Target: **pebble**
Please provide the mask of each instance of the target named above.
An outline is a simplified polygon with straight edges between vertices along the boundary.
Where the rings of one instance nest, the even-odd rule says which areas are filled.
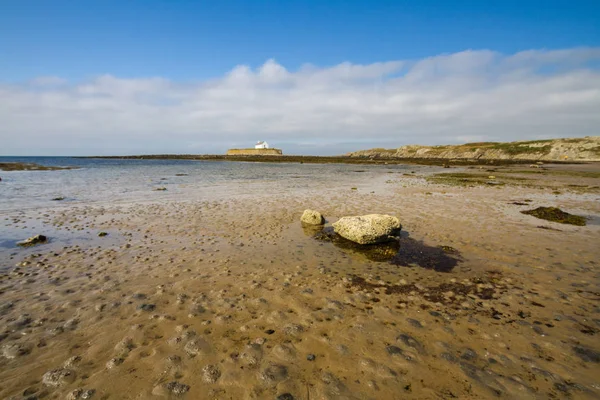
[[[313,354],[308,354],[306,358],[309,361],[314,361],[316,358],[317,357]]]
[[[393,355],[403,354],[403,353],[402,349],[396,346],[390,345],[385,347],[388,354]]]
[[[149,304],[143,303],[137,307],[138,310],[147,311],[145,312],[150,312],[155,310],[156,306],[155,304]]]
[[[79,388],[74,390],[67,395],[67,400],[91,399],[95,393],[95,389],[83,389]]]
[[[295,399],[293,395],[289,393],[284,393],[278,396],[277,396],[276,400],[293,400]]]
[[[71,383],[75,380],[76,375],[74,371],[66,368],[60,368],[52,370],[45,373],[42,378],[42,382],[48,386],[56,387]]]
[[[180,395],[185,393],[189,391],[190,387],[191,386],[175,381],[174,381],[167,383],[165,386],[167,390],[176,395]]]
[[[124,359],[122,358],[112,358],[106,363],[106,367],[107,369],[111,369],[122,364],[124,361]]]
[[[207,365],[202,369],[203,375],[203,380],[208,383],[214,383],[220,378],[221,374],[221,373],[218,367],[214,365]]]

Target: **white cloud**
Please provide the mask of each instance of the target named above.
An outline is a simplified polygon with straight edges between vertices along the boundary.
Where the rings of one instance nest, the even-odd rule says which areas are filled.
[[[55,77],[39,77],[22,84],[0,84],[0,154],[106,154],[179,152],[208,153],[224,152],[230,146],[248,146],[258,139],[266,140],[290,153],[306,151],[325,154],[339,154],[350,150],[371,147],[395,147],[410,143],[432,144],[457,143],[474,138],[478,141],[597,135],[600,124],[600,48],[575,48],[555,51],[533,50],[507,55],[485,50],[441,55],[420,60],[403,60],[361,65],[346,63],[324,68],[306,64],[296,71],[290,71],[272,59],[255,70],[247,66],[237,66],[220,78],[199,82],[178,82],[163,78],[126,79],[105,75],[83,82],[71,82]]]

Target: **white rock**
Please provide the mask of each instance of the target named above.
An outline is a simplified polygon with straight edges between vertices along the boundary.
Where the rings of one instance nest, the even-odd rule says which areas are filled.
[[[385,242],[390,240],[393,236],[398,234],[401,228],[398,218],[389,215],[373,214],[368,215],[344,217],[332,224],[335,232],[341,236],[347,239],[360,244],[368,244]]]

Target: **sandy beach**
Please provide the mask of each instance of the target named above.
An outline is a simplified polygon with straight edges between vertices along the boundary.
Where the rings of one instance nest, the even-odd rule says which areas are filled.
[[[521,166],[454,168],[415,166],[408,170],[356,173],[352,186],[347,180],[320,182],[310,189],[275,193],[257,188],[242,195],[210,200],[159,200],[160,192],[149,191],[147,202],[64,205],[0,213],[2,229],[21,241],[18,232],[35,230],[48,236],[49,242],[35,247],[2,249],[0,255],[0,398],[7,399],[368,399],[600,399],[600,181],[598,164],[547,166],[542,170]],[[328,225],[344,216],[377,213],[397,216],[403,225],[400,249],[389,261],[315,237],[316,230],[301,226],[300,215],[308,208],[323,212]],[[520,212],[542,206],[555,207],[586,218],[586,227],[547,222]],[[435,172],[455,175],[432,177]]]

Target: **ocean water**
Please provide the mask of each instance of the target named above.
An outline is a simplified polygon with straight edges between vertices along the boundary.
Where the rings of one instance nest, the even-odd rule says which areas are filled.
[[[104,203],[109,204],[117,203],[209,200],[236,197],[280,194],[331,187],[332,183],[341,187],[361,185],[361,190],[367,190],[381,184],[387,173],[402,172],[415,166],[391,165],[320,164],[231,162],[225,161],[160,160],[133,160],[56,157],[0,157],[0,162],[25,162],[51,166],[76,167],[76,169],[48,171],[0,171],[0,212],[6,212],[78,204]],[[52,201],[58,197],[64,197],[63,201]],[[164,187],[167,191],[156,191]]]

